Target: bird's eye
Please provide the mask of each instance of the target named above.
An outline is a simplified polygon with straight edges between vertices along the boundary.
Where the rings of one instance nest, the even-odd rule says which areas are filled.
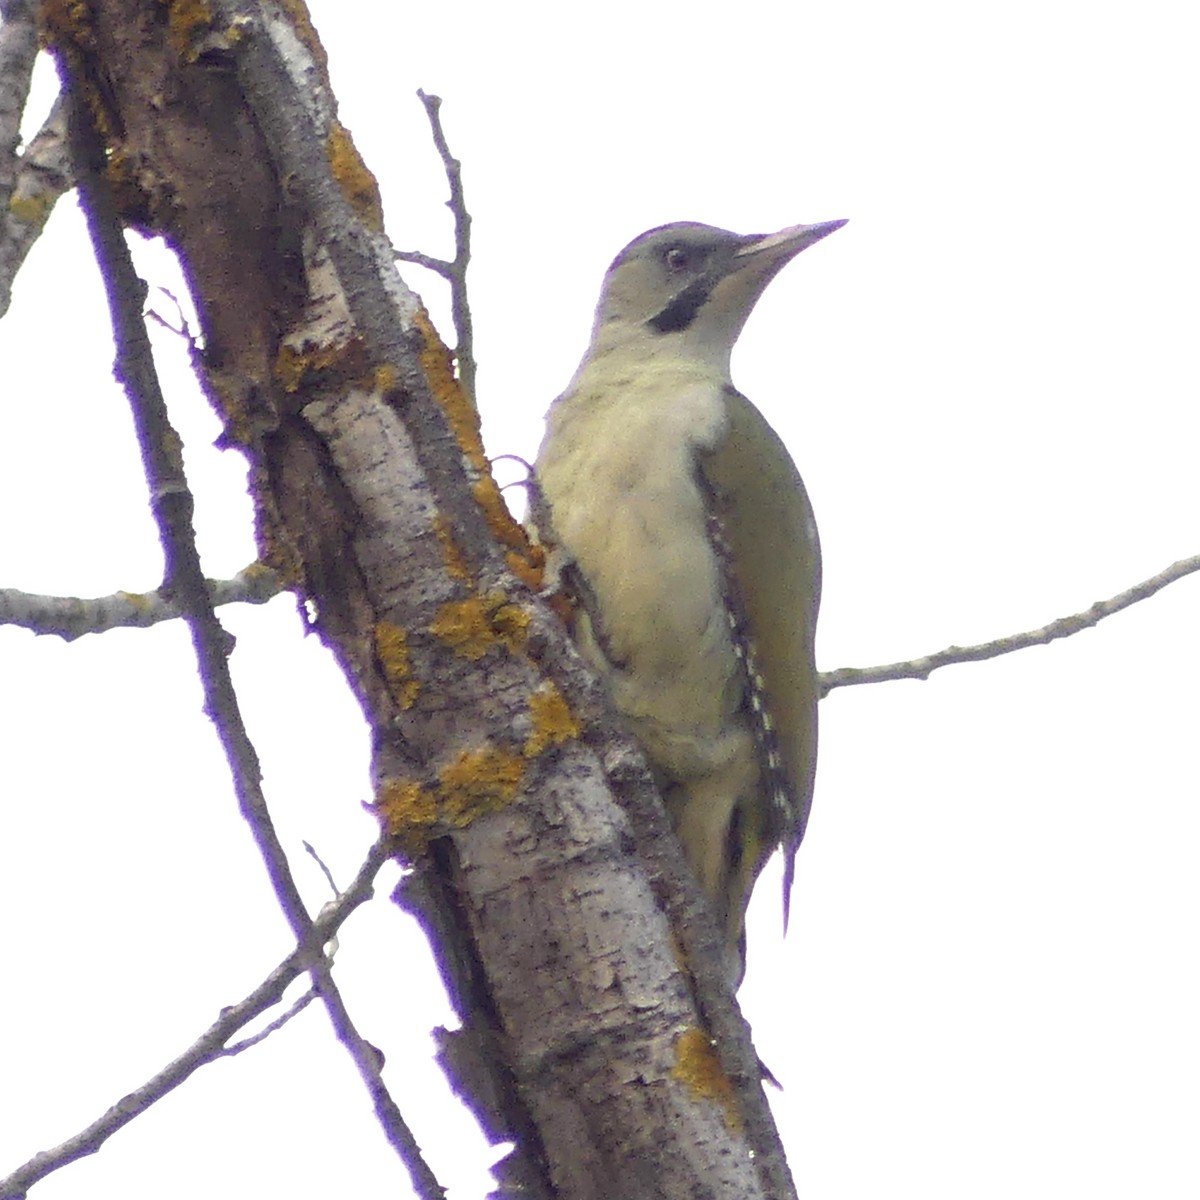
[[[691,264],[691,255],[688,249],[682,246],[675,245],[668,248],[664,254],[664,263],[671,272],[679,272],[687,269]]]

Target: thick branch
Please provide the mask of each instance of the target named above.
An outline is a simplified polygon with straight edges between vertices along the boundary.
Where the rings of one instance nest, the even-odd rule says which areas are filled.
[[[17,161],[15,179],[6,204],[0,211],[0,318],[8,311],[15,278],[59,198],[74,185],[67,144],[65,105],[61,95],[40,130]]]
[[[30,0],[0,0],[0,211],[6,206],[12,188],[17,147],[20,139],[20,124],[29,92],[34,61],[38,50],[35,4]]]
[[[148,593],[119,592],[106,597],[86,598],[31,594],[14,589],[0,589],[0,625],[15,625],[43,635],[56,635],[69,642],[89,633],[103,633],[115,628],[145,628],[186,615],[177,596],[168,589],[160,588]],[[214,608],[234,603],[263,604],[285,590],[277,574],[269,568],[256,563],[249,566],[229,580],[204,580]]]
[[[60,97],[43,126],[23,154],[18,154],[20,129],[38,46],[34,4],[29,0],[0,0],[3,22],[0,26],[0,318],[8,310],[14,278],[60,195],[72,184],[66,145],[64,111]]]

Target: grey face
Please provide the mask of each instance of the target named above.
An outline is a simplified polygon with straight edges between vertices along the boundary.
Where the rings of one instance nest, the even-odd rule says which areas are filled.
[[[620,253],[609,268],[608,279],[613,281],[619,275],[635,275],[646,297],[652,301],[643,315],[644,324],[657,335],[678,332],[688,328],[709,298],[715,285],[733,268],[737,251],[757,240],[756,236],[745,237],[699,223],[681,222],[655,228],[639,236]]]

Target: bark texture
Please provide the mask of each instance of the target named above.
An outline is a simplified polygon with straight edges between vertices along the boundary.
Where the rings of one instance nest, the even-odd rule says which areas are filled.
[[[337,118],[319,42],[300,3],[164,3],[160,0],[50,0],[46,31],[72,87],[79,89],[108,148],[108,177],[129,225],[164,236],[180,255],[202,320],[201,375],[233,445],[249,457],[263,558],[306,598],[319,633],[338,655],[374,732],[378,815],[417,870],[402,899],[425,923],[464,1024],[461,1034],[445,1035],[444,1059],[455,1083],[495,1137],[512,1137],[520,1148],[501,1170],[501,1191],[572,1199],[794,1196],[744,1023],[723,982],[721,941],[686,870],[640,759],[616,727],[553,615],[536,600],[537,566],[488,473],[475,415],[419,302],[397,276],[374,181]]]

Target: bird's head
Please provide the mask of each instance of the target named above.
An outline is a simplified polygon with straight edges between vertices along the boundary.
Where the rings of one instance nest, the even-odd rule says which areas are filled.
[[[781,268],[801,251],[844,225],[844,219],[790,227],[769,235],[740,235],[699,223],[683,222],[657,227],[635,238],[615,259],[607,272],[597,310],[589,358],[617,354],[653,358],[665,355],[684,357],[715,367],[727,376],[731,350],[758,298]]]

